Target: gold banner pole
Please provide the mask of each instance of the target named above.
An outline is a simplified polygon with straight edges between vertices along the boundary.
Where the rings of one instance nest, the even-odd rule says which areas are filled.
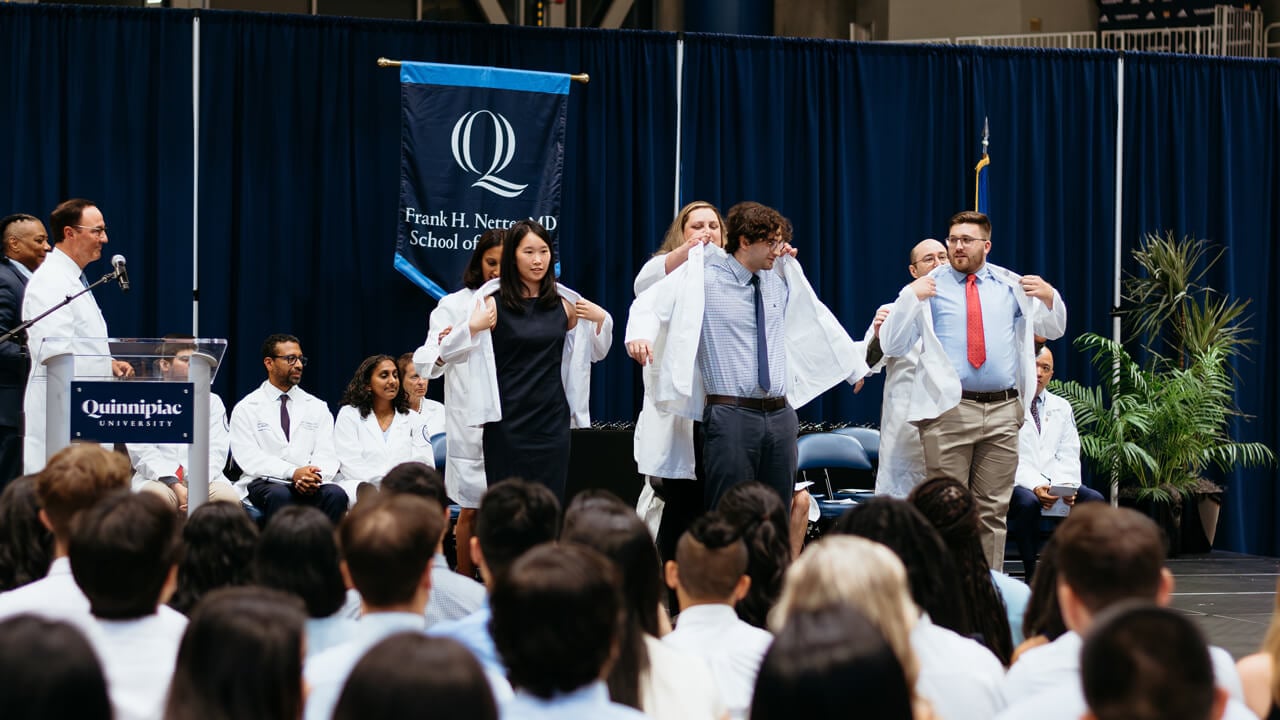
[[[398,60],[393,60],[383,57],[379,57],[376,62],[378,67],[400,67],[402,63]],[[570,74],[571,80],[585,84],[589,83],[590,79],[589,74],[585,73]]]

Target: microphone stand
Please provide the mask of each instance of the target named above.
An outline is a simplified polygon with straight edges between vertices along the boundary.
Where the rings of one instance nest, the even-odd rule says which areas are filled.
[[[21,337],[18,342],[22,347],[26,348],[26,330],[42,319],[70,303],[82,295],[91,291],[98,286],[102,284],[118,278],[119,270],[114,269],[98,280],[77,293],[66,296],[64,300],[32,319],[24,322],[0,336],[0,344]]]

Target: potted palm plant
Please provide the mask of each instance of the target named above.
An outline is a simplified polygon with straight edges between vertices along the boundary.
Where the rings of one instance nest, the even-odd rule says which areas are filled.
[[[1133,255],[1141,270],[1125,281],[1125,323],[1132,339],[1139,341],[1147,356],[1144,362],[1137,361],[1125,346],[1091,332],[1076,339],[1075,346],[1090,355],[1102,381],[1092,388],[1073,382],[1056,383],[1055,390],[1072,404],[1080,431],[1082,452],[1099,474],[1118,480],[1122,499],[1130,499],[1147,508],[1171,534],[1171,549],[1178,549],[1183,513],[1193,507],[1211,545],[1222,489],[1204,476],[1209,468],[1255,467],[1274,463],[1274,453],[1262,443],[1238,443],[1229,435],[1231,419],[1242,416],[1234,403],[1234,376],[1230,362],[1250,345],[1244,315],[1248,302],[1231,299],[1202,284],[1207,272],[1222,256],[1221,250],[1212,255],[1204,240],[1149,235]]]

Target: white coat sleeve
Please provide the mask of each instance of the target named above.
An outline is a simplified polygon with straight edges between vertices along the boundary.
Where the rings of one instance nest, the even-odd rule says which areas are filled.
[[[334,449],[334,419],[327,406],[322,400],[316,399],[313,415],[317,425],[316,434],[316,439],[312,454],[311,464],[320,467],[322,482],[326,484],[331,483],[336,479],[340,464]]]
[[[669,324],[688,262],[640,294],[633,302],[629,311],[624,341],[645,340],[651,342],[657,337],[662,327]]]
[[[1079,488],[1081,484],[1080,441],[1073,413],[1069,410],[1062,414],[1063,428],[1062,434],[1054,455],[1054,472],[1050,474],[1056,484],[1069,484]]]
[[[1054,340],[1063,336],[1066,332],[1067,314],[1064,302],[1055,288],[1053,298],[1053,305],[1052,310],[1037,298],[1033,300],[1032,326],[1035,333],[1050,340]]]
[[[359,410],[353,406],[345,405],[339,410],[332,432],[333,449],[339,464],[339,470],[344,480],[351,483],[370,482],[380,478],[380,468],[367,458],[362,440],[364,436],[361,427],[365,421],[360,416]]]
[[[263,451],[259,446],[256,439],[257,411],[257,403],[246,403],[242,401],[233,408],[230,427],[230,447],[238,465],[248,477],[270,477],[291,480],[297,466],[277,456]]]
[[[147,481],[155,481],[163,477],[172,477],[176,476],[177,467],[158,445],[150,443],[128,443],[126,446],[136,474]]]
[[[890,312],[880,330],[880,343],[885,356],[900,357],[907,355],[921,336],[921,325],[927,301],[918,300],[913,289],[909,285],[904,287],[891,307]]]
[[[208,478],[210,482],[217,480],[227,480],[224,474],[228,458],[230,437],[228,420],[225,405],[218,395],[211,392],[210,397],[209,442],[209,473]]]
[[[649,259],[642,267],[635,280],[633,286],[634,293],[637,297],[650,287],[663,279],[667,275],[665,266],[666,254],[661,254]]]
[[[595,323],[590,334],[591,342],[591,362],[598,362],[606,357],[611,347],[613,336],[614,321],[611,314],[605,311],[605,319],[600,323]]]
[[[1024,423],[1019,432],[1018,440],[1019,444],[1019,458],[1015,474],[1015,484],[1033,492],[1038,487],[1050,484],[1049,480],[1045,478],[1035,460],[1037,455],[1036,448],[1038,441],[1033,423],[1029,421]]]
[[[476,303],[483,303],[485,298],[475,297],[468,303],[462,317],[454,317],[453,331],[439,344],[440,356],[447,363],[452,363],[466,361],[473,350],[478,347],[478,334],[472,335],[469,326],[469,319]]]

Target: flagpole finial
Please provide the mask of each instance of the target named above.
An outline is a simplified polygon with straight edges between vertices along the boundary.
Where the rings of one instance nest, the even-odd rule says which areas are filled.
[[[989,143],[989,119],[984,116],[984,123],[982,144],[983,150],[983,155],[987,154]]]

